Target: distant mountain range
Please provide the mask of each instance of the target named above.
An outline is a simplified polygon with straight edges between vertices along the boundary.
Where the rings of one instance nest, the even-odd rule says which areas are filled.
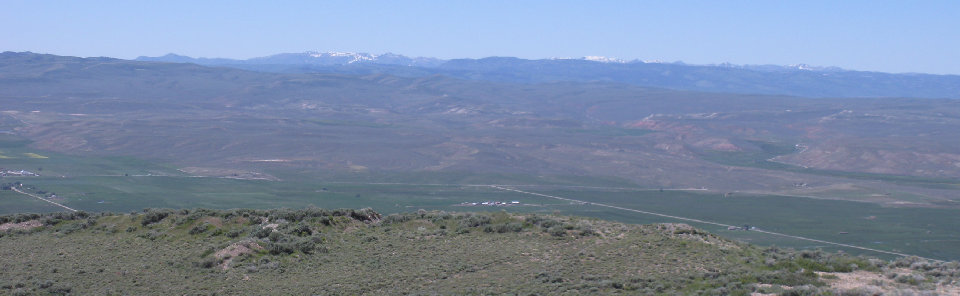
[[[247,59],[207,58],[197,58],[171,53],[163,56],[155,57],[140,56],[134,60],[141,61],[191,63],[203,65],[320,65],[325,66],[359,64],[393,65],[432,68],[438,68],[449,60],[426,57],[410,57],[391,53],[379,54],[344,52],[327,52],[310,51],[301,53],[284,53]],[[716,65],[705,65],[726,68],[746,69],[767,72],[802,71],[833,72],[846,71],[837,67],[821,67],[802,64],[782,66],[778,65],[739,65],[728,63],[724,63]],[[586,56],[581,58],[553,58],[545,60],[571,60],[618,64],[662,64],[667,63],[659,60],[627,60],[616,58],[600,56]],[[671,64],[686,65],[678,61]]]
[[[157,57],[148,57],[142,56],[135,59],[139,61],[191,63],[203,65],[313,65],[317,66],[346,65],[364,63],[370,64],[395,65],[432,68],[440,65],[446,61],[440,59],[419,57],[413,58],[392,53],[380,54],[340,52],[316,52],[312,51],[301,53],[283,53],[264,57],[260,57],[243,60],[219,58],[195,58],[174,54]]]
[[[409,57],[392,53],[380,54],[333,52],[306,52],[302,53],[285,53],[243,60],[215,58],[195,58],[172,54],[159,57],[137,57],[137,61],[192,63],[201,65],[229,67],[265,72],[288,73],[329,73],[359,75],[384,74],[408,77],[422,77],[434,75],[443,75],[462,79],[517,83],[568,82],[609,82],[670,89],[733,93],[786,95],[808,97],[902,97],[925,98],[960,98],[960,75],[899,74],[845,70],[837,67],[818,67],[801,64],[785,66],[773,65],[735,65],[727,63],[715,65],[689,65],[681,62],[667,63],[656,61],[625,60],[596,56],[532,60],[509,57],[493,57],[478,59],[457,59],[447,60],[423,57]]]

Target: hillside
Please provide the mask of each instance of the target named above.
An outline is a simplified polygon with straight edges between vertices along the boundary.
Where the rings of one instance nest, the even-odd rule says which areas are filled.
[[[664,294],[745,295],[753,292],[792,295],[830,292],[855,295],[875,293],[960,292],[958,263],[927,262],[908,257],[894,262],[813,251],[797,251],[758,247],[723,239],[689,226],[678,224],[632,225],[582,218],[533,214],[421,212],[383,216],[371,210],[326,210],[311,208],[299,210],[148,210],[126,214],[60,214],[0,216],[1,293],[15,294],[148,294],[160,291],[169,294],[499,294],[503,293],[532,294]]]

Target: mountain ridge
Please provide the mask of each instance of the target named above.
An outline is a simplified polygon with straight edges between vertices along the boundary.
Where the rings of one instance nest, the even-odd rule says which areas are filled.
[[[518,83],[535,83],[568,81],[579,82],[603,81],[649,87],[725,93],[787,95],[805,97],[829,97],[860,98],[865,97],[960,98],[960,75],[946,75],[911,73],[889,73],[848,70],[835,67],[812,66],[804,64],[786,65],[736,65],[728,63],[709,65],[691,65],[680,62],[667,63],[656,61],[627,60],[596,56],[578,58],[525,59],[513,57],[490,57],[475,59],[441,59],[420,57],[412,58],[393,53],[379,54],[313,51],[301,53],[285,53],[242,60],[211,58],[192,58],[174,54],[158,57],[137,57],[136,61],[191,63],[210,66],[223,66],[263,72],[288,73],[331,73],[360,75],[381,74],[409,77],[443,75],[462,79]]]
[[[393,53],[373,54],[362,52],[331,52],[308,51],[299,53],[282,53],[266,56],[243,59],[213,58],[197,58],[171,53],[163,56],[153,57],[142,56],[132,59],[136,61],[167,62],[192,63],[204,65],[221,65],[244,64],[250,65],[265,64],[295,64],[318,65],[344,65],[356,63],[366,63],[410,66],[433,67],[445,61],[437,58],[419,57],[409,57]]]
[[[217,64],[272,63],[271,60],[294,56],[309,57],[321,60],[331,59],[323,62],[311,61],[312,63],[325,64],[350,64],[360,62],[368,62],[378,64],[404,64],[395,62],[383,61],[387,59],[414,60],[428,61],[423,66],[434,67],[446,62],[456,60],[480,60],[494,58],[508,58],[531,61],[585,61],[614,64],[669,64],[689,66],[746,69],[767,72],[792,71],[828,72],[840,72],[849,71],[856,72],[907,75],[959,76],[955,74],[934,74],[919,72],[890,72],[849,69],[835,66],[821,66],[804,63],[786,64],[738,64],[727,62],[700,64],[691,64],[680,61],[668,62],[658,59],[647,60],[637,59],[630,60],[621,58],[595,55],[590,55],[577,58],[571,57],[557,57],[537,59],[530,59],[507,56],[493,56],[478,58],[461,58],[445,59],[430,57],[410,57],[405,55],[388,52],[380,54],[373,54],[365,52],[317,51],[305,51],[292,53],[281,53],[244,59],[195,57],[171,53],[161,56],[139,56],[131,60],[138,61],[185,62],[203,64]],[[346,62],[337,63],[336,58],[350,57]]]

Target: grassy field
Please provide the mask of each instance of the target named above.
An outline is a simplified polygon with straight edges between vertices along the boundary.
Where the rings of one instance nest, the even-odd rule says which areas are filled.
[[[570,202],[467,184],[487,184],[542,185],[538,187],[516,187],[524,190],[581,200],[735,225],[749,224],[766,230],[940,259],[960,259],[960,222],[955,209],[913,208],[887,208],[868,203],[776,196],[736,195],[724,198],[720,193],[644,190],[620,179],[572,176],[541,176],[427,172],[403,174],[392,173],[320,174],[278,170],[269,172],[284,181],[246,180],[189,176],[170,167],[132,158],[102,157],[81,157],[32,150],[22,141],[9,137],[0,139],[0,148],[6,156],[18,157],[0,159],[0,166],[8,170],[29,170],[41,173],[41,177],[3,177],[1,183],[23,182],[35,193],[56,194],[53,200],[70,207],[89,212],[125,212],[150,208],[301,208],[311,206],[327,208],[357,208],[370,207],[385,214],[415,211],[419,209],[455,211],[495,211],[555,213],[593,217],[630,223],[680,222],[671,219]],[[835,248],[787,238],[775,237],[744,231],[729,231],[718,226],[696,225],[715,233],[762,245],[776,245],[801,248]],[[0,214],[62,211],[59,207],[10,191],[0,191]],[[520,205],[502,206],[466,206],[462,203],[519,201]],[[580,188],[563,186],[594,186],[620,189]],[[35,153],[48,158],[27,157],[24,153]]]
[[[585,216],[630,223],[684,222],[678,220],[500,190],[483,186],[374,184],[280,182],[215,178],[165,177],[121,177],[19,178],[24,183],[49,192],[55,192],[65,205],[90,212],[105,211],[122,212],[147,208],[301,208],[311,206],[327,208],[352,208],[371,207],[383,213],[413,212],[419,209],[457,211],[497,211],[551,213]],[[735,225],[749,225],[772,231],[946,260],[960,258],[960,221],[955,220],[956,210],[928,208],[886,208],[867,203],[774,196],[742,196],[724,197],[720,194],[678,191],[636,190],[560,189],[548,185],[524,190],[581,200]],[[775,245],[802,248],[837,249],[829,246],[742,231],[729,231],[724,228],[710,225],[695,225],[718,234],[762,245]],[[60,209],[9,191],[3,193],[3,213],[56,211]],[[462,204],[485,201],[504,202],[518,201],[520,205],[500,206],[475,206]],[[857,249],[846,252],[861,253]]]
[[[750,225],[766,230],[890,251],[899,251],[917,255],[943,259],[958,259],[960,255],[960,220],[954,219],[958,212],[953,209],[921,208],[890,208],[867,203],[774,196],[750,196],[736,195],[726,198],[720,194],[668,191],[622,192],[560,191],[537,190],[536,192],[575,199],[734,225]],[[584,206],[569,206],[562,212],[569,214],[598,217],[633,223],[661,222],[666,218],[648,217],[630,212],[614,216],[607,215],[612,209]],[[760,236],[744,231],[727,231],[716,226],[698,226],[713,232],[762,244],[790,245],[797,247],[834,249],[833,247],[813,244],[808,242],[781,242],[781,238]]]
[[[23,213],[43,213],[64,211],[64,209],[43,201],[8,190],[2,190],[0,193],[0,214]]]
[[[64,154],[48,151],[39,151],[28,146],[29,141],[9,134],[0,134],[0,168],[7,170],[25,170],[47,176],[65,177],[80,176],[113,175],[144,175],[148,174],[159,175],[185,175],[174,168],[161,165],[150,161],[129,157],[84,157]]]

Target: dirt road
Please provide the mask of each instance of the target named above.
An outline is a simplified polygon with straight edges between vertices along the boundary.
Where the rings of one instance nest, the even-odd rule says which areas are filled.
[[[73,212],[77,212],[78,211],[74,209],[63,205],[59,203],[46,199],[42,197],[19,190],[16,186],[10,188],[12,189],[12,190],[19,193],[35,198],[39,199],[46,202],[50,203],[68,210]]]

